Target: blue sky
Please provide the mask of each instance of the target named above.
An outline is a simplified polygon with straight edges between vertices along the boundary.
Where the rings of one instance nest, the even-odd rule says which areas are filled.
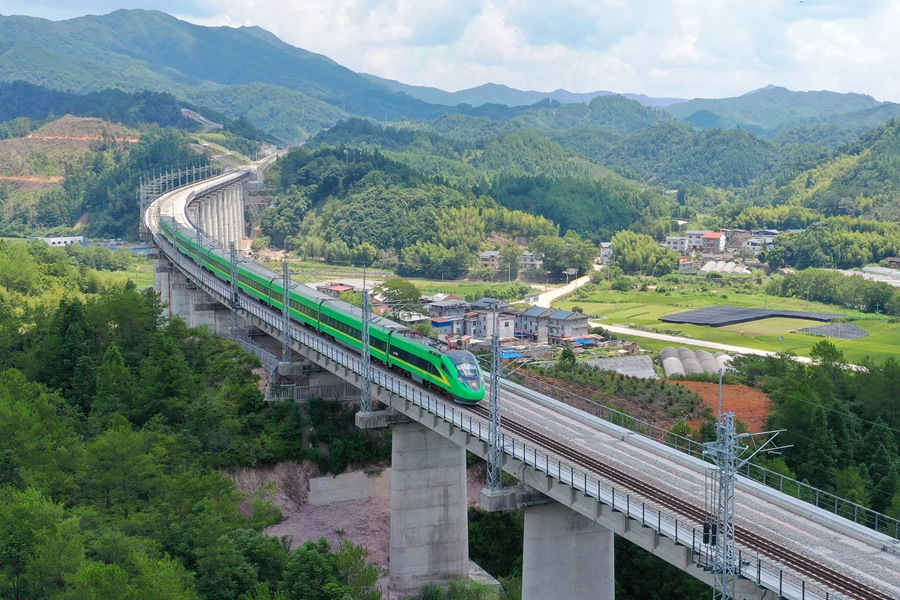
[[[603,90],[638,93],[659,97],[732,97],[772,83],[795,90],[827,90],[869,94],[880,100],[900,101],[900,2],[883,0],[536,0],[69,0],[3,0],[0,13],[28,15],[56,20],[91,14],[104,14],[119,8],[153,8],[197,24],[213,26],[255,25],[267,29],[288,43],[327,56],[349,68],[416,85],[425,85],[453,91],[491,82],[522,89],[549,91],[561,88],[576,92]]]

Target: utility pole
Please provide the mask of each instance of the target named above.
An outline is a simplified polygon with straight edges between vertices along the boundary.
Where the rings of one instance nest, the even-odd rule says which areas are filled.
[[[360,413],[368,413],[372,412],[371,391],[371,357],[369,325],[370,317],[370,307],[368,291],[366,287],[365,266],[364,271],[362,298],[362,322],[361,326],[362,332],[362,378],[360,391],[361,395]]]
[[[780,431],[773,431],[754,434],[736,434],[734,412],[720,415],[716,428],[717,440],[703,444],[703,454],[711,459],[718,469],[706,473],[712,485],[708,485],[707,511],[711,518],[704,525],[703,540],[710,559],[708,564],[714,576],[713,600],[735,600],[735,588],[740,566],[737,559],[735,535],[735,484],[738,470],[764,450],[776,454],[786,447],[768,447]],[[748,456],[739,460],[740,456],[750,449],[740,441],[746,439],[755,440],[757,436],[771,436]]]
[[[736,473],[736,436],[734,424],[734,413],[727,413],[721,416],[717,426],[717,440],[704,445],[704,454],[710,457],[718,468],[718,480],[711,504],[715,510],[714,520],[710,523],[711,535],[704,531],[704,541],[714,546],[712,568],[714,579],[713,600],[727,600],[735,598],[735,587],[737,575],[735,560],[734,497]]]
[[[230,313],[230,332],[233,336],[238,327],[238,322],[237,311],[240,307],[240,303],[237,280],[237,252],[234,242],[230,242],[231,284]]]
[[[499,398],[501,359],[500,339],[498,331],[498,307],[494,303],[494,329],[492,337],[491,383],[489,409],[490,418],[487,484],[488,490],[493,492],[501,490],[501,467],[502,455],[500,429],[501,424]]]
[[[290,331],[289,294],[291,280],[288,262],[286,258],[283,262],[283,286],[282,329],[283,337],[282,346],[282,362],[290,364],[292,356],[292,343]]]

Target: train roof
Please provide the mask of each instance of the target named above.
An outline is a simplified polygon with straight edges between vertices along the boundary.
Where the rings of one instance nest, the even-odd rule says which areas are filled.
[[[444,352],[445,344],[437,340],[425,337],[413,337],[413,330],[402,324],[382,316],[372,313],[370,317],[370,323],[385,330],[394,331],[405,336],[410,341],[442,352],[452,356],[456,354],[470,354],[466,351],[454,350],[448,352]],[[362,309],[358,307],[323,293],[311,287],[296,281],[292,281],[291,290],[317,302],[325,302],[343,312],[348,313],[357,319],[362,320]],[[283,276],[279,273],[250,261],[244,261],[240,263],[242,269],[252,272],[264,279],[275,279],[280,282]],[[203,246],[212,248],[213,252],[226,260],[230,260],[230,252],[217,245],[208,237],[201,233],[198,240]],[[169,218],[173,223],[177,231],[194,239],[198,239],[196,230],[187,229],[179,223]]]

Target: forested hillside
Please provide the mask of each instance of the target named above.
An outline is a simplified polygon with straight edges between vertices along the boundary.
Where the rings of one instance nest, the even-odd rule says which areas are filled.
[[[310,421],[293,401],[265,402],[258,387],[255,358],[207,329],[190,330],[179,320],[163,321],[158,295],[138,292],[130,282],[111,283],[87,265],[111,251],[84,252],[79,248],[50,248],[41,242],[0,244],[0,597],[23,600],[78,598],[179,599],[262,597],[377,598],[377,568],[366,564],[366,551],[348,542],[332,550],[326,542],[310,542],[290,553],[284,541],[263,535],[263,528],[281,519],[266,487],[251,495],[240,493],[223,470],[308,458],[343,471],[348,461],[384,456],[384,445],[351,428],[343,432],[334,417],[324,423],[313,416],[313,444],[327,444],[340,435],[342,450],[325,459],[318,450],[304,450],[302,440]],[[327,596],[307,596],[312,591],[330,590]]]
[[[277,198],[262,216],[263,229],[275,243],[296,251],[303,256],[341,264],[356,263],[362,247],[372,246],[377,252],[377,264],[407,275],[453,278],[464,276],[478,266],[478,253],[484,248],[507,248],[507,259],[514,263],[520,252],[514,241],[540,244],[543,238],[557,238],[558,226],[541,216],[506,208],[487,195],[476,191],[449,186],[438,178],[426,176],[378,152],[327,147],[315,151],[300,149],[293,150],[280,160],[270,178],[278,190]],[[576,236],[569,236],[566,248],[568,256],[577,255],[575,267],[587,270],[594,253],[591,245]]]
[[[888,108],[896,111],[900,106],[890,103],[879,102],[870,96],[859,94],[844,94],[826,91],[793,92],[782,87],[769,86],[734,98],[714,99],[696,99],[672,105],[663,109],[669,114],[701,129],[722,129],[741,128],[761,135],[772,136],[792,125],[821,121],[828,122],[833,117],[840,116],[843,120],[848,115],[857,115],[864,112]]]
[[[48,151],[43,152],[44,175],[58,176],[59,184],[31,195],[31,201],[22,199],[12,187],[12,183],[0,182],[0,208],[3,218],[1,230],[7,235],[52,230],[68,231],[82,215],[86,216],[83,230],[88,236],[137,239],[140,212],[138,193],[140,179],[151,173],[193,164],[206,164],[207,158],[189,149],[185,134],[177,130],[150,130],[126,144],[116,140],[114,127],[107,127],[105,139],[103,126],[94,121],[93,135],[81,144],[91,144],[90,150],[60,156]],[[34,163],[29,162],[24,166],[7,165],[14,175],[19,175]],[[67,146],[63,139],[53,144],[54,149]],[[33,161],[36,154],[29,152],[26,159]],[[7,140],[0,143],[10,145],[17,140]]]
[[[376,84],[324,57],[286,44],[271,34],[257,27],[203,27],[181,21],[162,12],[141,10],[119,10],[104,16],[88,16],[56,22],[26,17],[0,16],[0,44],[4,51],[0,63],[0,81],[21,80],[59,90],[85,92],[115,87],[130,91],[148,90],[171,93],[184,98],[190,89],[262,83],[288,89],[336,106],[345,106],[347,112],[370,116],[397,115],[438,116],[443,110]]]

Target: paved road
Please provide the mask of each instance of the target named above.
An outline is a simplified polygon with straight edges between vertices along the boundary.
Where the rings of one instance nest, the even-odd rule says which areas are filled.
[[[777,352],[732,345],[667,334],[662,334],[591,321],[588,324],[592,327],[598,326],[615,334],[646,338],[670,342],[674,344],[696,346],[727,352],[765,356],[774,356]],[[550,306],[552,302],[572,292],[589,281],[590,276],[585,276],[572,281],[568,285],[540,294],[538,298],[538,306]],[[807,363],[812,362],[808,357],[795,357],[798,361]]]

